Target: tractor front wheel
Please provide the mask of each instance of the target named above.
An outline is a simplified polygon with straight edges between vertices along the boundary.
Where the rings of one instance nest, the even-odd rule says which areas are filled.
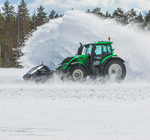
[[[71,80],[76,81],[83,81],[85,79],[86,75],[86,70],[81,66],[74,66],[71,70],[70,74],[71,78]]]
[[[118,59],[114,59],[116,60],[112,60],[105,64],[107,65],[104,67],[104,76],[110,80],[116,81],[119,82],[125,79],[126,73],[126,68],[123,61],[122,61]]]

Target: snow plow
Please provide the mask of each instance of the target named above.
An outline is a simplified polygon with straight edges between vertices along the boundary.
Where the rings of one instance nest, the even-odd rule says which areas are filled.
[[[24,80],[32,80],[37,82],[41,81],[45,81],[53,76],[53,74],[57,74],[60,75],[61,79],[66,79],[64,78],[70,79],[74,81],[83,81],[88,76],[94,78],[98,77],[102,77],[105,79],[111,79],[111,80],[119,82],[125,79],[126,73],[126,68],[124,63],[125,61],[119,57],[115,54],[114,55],[114,50],[112,47],[112,43],[109,37],[109,41],[99,41],[95,43],[93,43],[82,45],[80,42],[80,48],[79,46],[77,54],[73,57],[69,57],[65,58],[57,69],[52,71],[46,66],[42,64],[33,68],[26,73],[23,77]]]

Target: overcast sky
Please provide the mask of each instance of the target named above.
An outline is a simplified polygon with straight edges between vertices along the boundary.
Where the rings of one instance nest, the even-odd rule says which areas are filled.
[[[53,9],[59,12],[60,13],[65,13],[63,12],[71,9],[71,8],[83,10],[87,9],[91,9],[97,7],[101,7],[103,11],[111,11],[117,8],[118,7],[120,7],[126,11],[129,9],[134,8],[141,10],[146,11],[150,10],[150,0],[24,0],[27,2],[28,6],[29,9],[32,14],[34,10],[35,12],[38,6],[42,5],[46,8],[45,9],[47,12]],[[9,0],[11,4],[12,4],[16,7],[20,2],[20,0]],[[1,7],[5,0],[0,0]]]

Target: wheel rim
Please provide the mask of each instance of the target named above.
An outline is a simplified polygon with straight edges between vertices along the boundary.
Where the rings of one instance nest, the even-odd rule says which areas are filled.
[[[82,80],[84,76],[83,71],[80,69],[75,69],[73,72],[72,76],[74,81]]]
[[[122,67],[118,64],[112,64],[109,68],[108,75],[109,73],[109,78],[113,80],[121,80],[122,78]]]

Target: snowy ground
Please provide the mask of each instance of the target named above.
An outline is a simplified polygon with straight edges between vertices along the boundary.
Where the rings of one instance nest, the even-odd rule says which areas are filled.
[[[101,140],[149,140],[150,136],[150,84],[141,82],[124,82],[120,84],[102,84],[99,82],[90,82],[80,83],[64,82],[57,80],[47,82],[49,83],[42,84],[26,83],[22,80],[22,76],[26,70],[8,69],[0,69],[0,140]]]

